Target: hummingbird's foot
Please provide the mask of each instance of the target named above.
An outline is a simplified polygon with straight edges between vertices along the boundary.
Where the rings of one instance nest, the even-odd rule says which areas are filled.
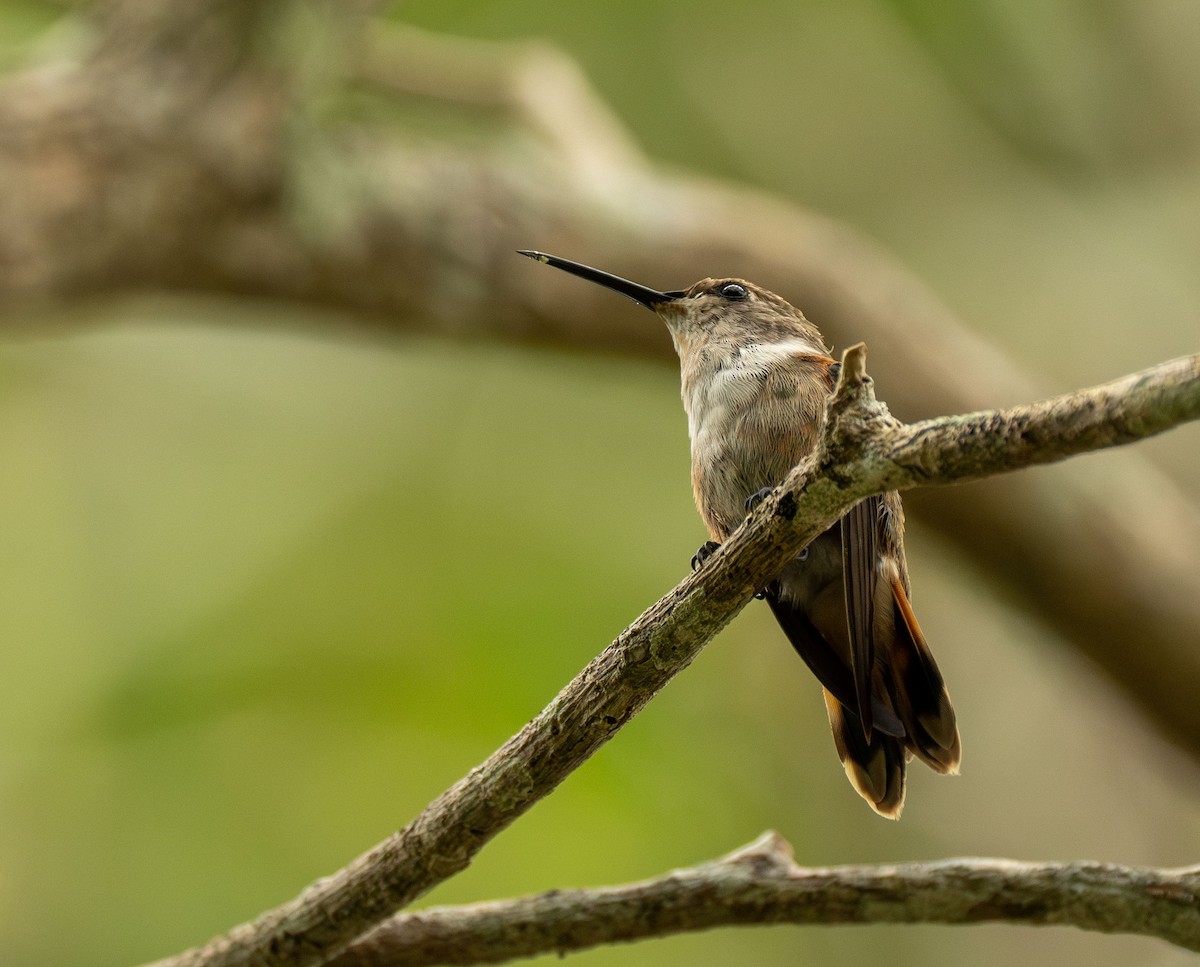
[[[769,496],[774,491],[775,487],[765,487],[747,498],[744,505],[747,513],[751,512]]]
[[[712,555],[720,546],[718,542],[710,540],[701,546],[691,560],[691,567],[693,571],[698,570]]]

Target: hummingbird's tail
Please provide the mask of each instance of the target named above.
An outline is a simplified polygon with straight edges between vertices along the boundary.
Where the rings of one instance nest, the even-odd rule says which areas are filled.
[[[942,677],[914,615],[898,575],[890,584],[894,603],[895,633],[886,640],[886,651],[879,655],[875,691],[887,696],[886,706],[893,708],[904,728],[900,737],[875,729],[869,741],[865,738],[861,723],[827,688],[823,692],[836,748],[850,783],[879,815],[898,820],[905,800],[906,762],[915,755],[940,774],[957,774],[961,757],[961,743],[955,713]]]
[[[874,729],[870,742],[866,740],[861,724],[856,717],[847,714],[846,708],[825,688],[824,696],[834,742],[848,779],[857,791],[879,815],[891,819],[899,819],[905,800],[906,763],[909,756],[905,749],[903,740]]]
[[[957,774],[962,748],[954,710],[941,674],[914,615],[897,554],[881,556],[876,563],[873,609],[866,626],[874,631],[869,695],[872,728],[866,729],[858,711],[858,692],[851,668],[848,620],[845,615],[841,553],[831,552],[829,545],[841,539],[837,529],[832,529],[812,544],[808,558],[800,560],[767,588],[764,595],[787,638],[823,686],[828,715],[837,751],[850,783],[878,814],[898,819],[905,800],[906,762],[915,755],[940,774]]]

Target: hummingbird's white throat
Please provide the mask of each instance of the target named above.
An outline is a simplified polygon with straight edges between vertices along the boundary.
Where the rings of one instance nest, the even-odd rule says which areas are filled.
[[[740,412],[757,400],[767,376],[774,367],[785,360],[798,356],[826,355],[825,348],[810,340],[795,338],[771,343],[750,343],[731,349],[727,354],[715,355],[710,350],[684,363],[682,400],[688,417],[689,434],[693,447],[704,437],[715,434],[719,437],[728,432],[730,420],[736,420]]]

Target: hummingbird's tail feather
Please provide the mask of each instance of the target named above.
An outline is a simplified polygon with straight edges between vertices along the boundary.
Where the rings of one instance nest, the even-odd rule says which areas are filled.
[[[891,819],[899,819],[904,804],[907,754],[903,741],[876,730],[869,742],[865,737],[861,724],[855,717],[846,714],[846,708],[825,688],[824,697],[835,745],[848,779],[857,791],[879,815]]]
[[[889,663],[894,681],[892,692],[897,713],[905,726],[907,741],[912,751],[936,771],[946,774],[958,774],[961,755],[961,743],[954,710],[942,676],[922,633],[900,579],[897,575],[891,582],[896,632],[891,642]]]
[[[870,698],[875,726],[868,741],[856,710],[857,698],[844,639],[840,648],[829,643],[837,638],[835,628],[828,637],[819,630],[804,608],[782,590],[784,578],[767,587],[766,599],[791,644],[824,686],[826,706],[837,751],[849,781],[877,813],[888,818],[898,818],[904,801],[906,764],[914,754],[938,773],[957,773],[962,752],[955,714],[943,679],[913,613],[899,568],[885,563],[879,570],[878,595],[875,608],[876,646]]]

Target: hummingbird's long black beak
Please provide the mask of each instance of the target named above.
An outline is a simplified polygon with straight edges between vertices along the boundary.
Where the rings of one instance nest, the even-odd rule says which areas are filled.
[[[582,264],[552,255],[530,250],[518,250],[519,253],[535,260],[558,268],[613,290],[652,310],[657,306],[684,296],[684,291],[659,291]]]

